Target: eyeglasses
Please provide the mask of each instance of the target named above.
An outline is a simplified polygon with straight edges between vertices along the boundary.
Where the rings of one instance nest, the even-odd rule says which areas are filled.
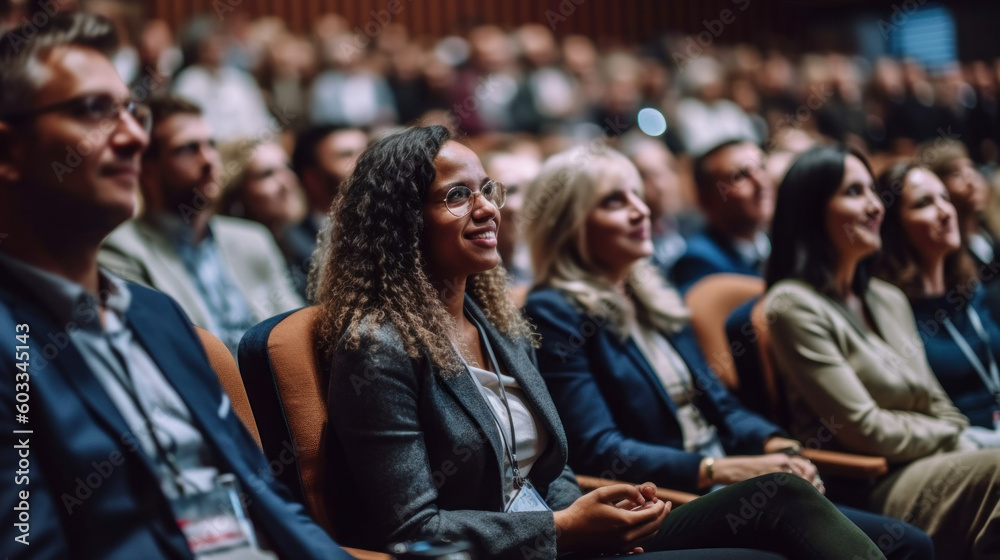
[[[496,181],[489,181],[482,186],[479,191],[474,191],[465,186],[455,186],[448,191],[444,201],[449,212],[456,217],[460,218],[469,214],[474,206],[474,199],[475,195],[481,195],[498,209],[504,206],[506,199],[507,189],[504,184]]]
[[[45,106],[25,112],[2,116],[0,120],[5,120],[11,123],[35,118],[43,114],[56,111],[62,111],[82,121],[95,125],[105,120],[115,120],[120,118],[122,111],[126,112],[149,134],[152,128],[152,113],[148,106],[128,100],[119,100],[108,94],[92,94],[73,98]]]

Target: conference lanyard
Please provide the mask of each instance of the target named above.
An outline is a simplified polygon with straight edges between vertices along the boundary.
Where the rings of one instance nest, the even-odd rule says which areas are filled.
[[[985,330],[978,315],[970,305],[967,309],[969,320],[978,336],[984,343],[989,362],[989,373],[982,362],[952,323],[946,316],[942,321],[949,333],[988,389],[992,394],[996,403],[1000,406],[1000,370],[990,344],[990,339],[988,334]]]
[[[117,362],[118,368],[112,367],[112,372],[123,388],[142,418],[146,430],[153,442],[157,457],[169,469],[174,486],[180,496],[186,495],[185,486],[183,482],[183,475],[173,456],[163,444],[157,434],[152,422],[138,396],[133,379],[129,370],[127,358],[111,339],[114,334],[109,334],[106,338],[109,347]],[[168,447],[174,447],[172,437],[168,443]]]
[[[504,427],[492,406],[488,406],[498,426],[504,446],[513,470],[513,484],[515,489],[519,490],[525,485],[525,478],[521,476],[516,455],[516,438],[513,418],[502,379],[499,364],[483,327],[476,319],[469,314],[465,314],[477,329],[480,338],[486,350],[495,374],[497,374],[500,397],[507,412],[510,437],[509,442],[504,431]]]

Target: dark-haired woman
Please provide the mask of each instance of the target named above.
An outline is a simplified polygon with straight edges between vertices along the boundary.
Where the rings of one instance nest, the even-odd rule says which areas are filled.
[[[948,189],[934,173],[918,164],[905,162],[894,165],[878,178],[879,197],[895,202],[888,205],[882,231],[883,247],[875,274],[896,285],[908,296],[931,369],[959,410],[968,417],[972,425],[982,429],[970,429],[967,433],[984,445],[995,447],[1000,443],[997,428],[1000,424],[1000,377],[1000,329],[985,302],[985,290],[975,276],[975,269],[969,254],[964,249],[955,206],[951,202]]]
[[[468,540],[482,558],[553,558],[568,551],[589,555],[646,549],[740,546],[740,540],[718,525],[728,512],[739,516],[741,502],[760,494],[740,536],[755,530],[769,536],[768,548],[795,558],[882,557],[874,545],[800,479],[770,475],[700,499],[666,517],[671,507],[655,498],[655,485],[614,485],[582,496],[566,463],[566,438],[553,404],[536,369],[528,325],[506,297],[506,277],[495,248],[505,187],[488,179],[475,153],[452,139],[443,127],[413,128],[377,141],[362,155],[333,210],[331,244],[318,278],[319,333],[331,362],[328,463],[338,535],[352,545],[380,549],[390,542],[417,539]],[[682,558],[771,556],[761,551],[686,551],[675,553]],[[814,544],[803,539],[821,526],[832,526],[837,538]],[[794,503],[799,516],[785,524],[780,516]],[[760,485],[774,491],[769,499]]]
[[[774,248],[767,270],[766,309],[771,326],[775,363],[786,381],[793,435],[801,439],[830,437],[829,449],[887,457],[893,469],[861,495],[866,507],[913,523],[930,533],[941,558],[1000,558],[1000,451],[981,449],[965,432],[969,420],[956,409],[929,369],[906,296],[891,284],[870,277],[871,260],[882,246],[879,231],[885,211],[866,160],[859,154],[832,147],[820,147],[802,154],[788,171],[779,190],[772,233]],[[826,481],[832,500],[848,489],[834,481]]]

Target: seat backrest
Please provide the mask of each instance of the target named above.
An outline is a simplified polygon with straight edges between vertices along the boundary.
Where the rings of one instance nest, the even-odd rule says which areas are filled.
[[[771,343],[770,324],[765,309],[765,298],[760,298],[751,310],[751,321],[756,332],[762,377],[768,399],[774,412],[774,419],[779,425],[788,426],[788,415],[787,404],[784,399],[782,383],[778,378],[771,350]]]
[[[208,356],[209,361],[217,376],[223,389],[229,397],[232,408],[259,446],[262,445],[258,429],[238,367],[228,348],[219,339],[209,332],[195,325],[195,329]]]
[[[691,324],[706,361],[715,371],[721,382],[732,391],[739,389],[739,380],[725,328],[725,323],[732,311],[748,300],[764,293],[765,284],[763,279],[747,275],[723,273],[710,275],[698,281],[685,294],[685,303],[691,313]]]
[[[316,350],[314,330],[319,307],[307,307],[270,318],[258,324],[244,335],[239,348],[239,360],[249,400],[259,420],[262,447],[270,463],[272,473],[291,490],[295,498],[305,504],[311,516],[326,530],[332,534],[332,527],[323,494],[324,475],[322,445],[327,427],[326,395],[330,376],[320,366]]]

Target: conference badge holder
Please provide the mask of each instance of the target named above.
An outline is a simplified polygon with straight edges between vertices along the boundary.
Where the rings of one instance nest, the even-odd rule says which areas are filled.
[[[507,512],[526,512],[551,511],[551,509],[533,486],[530,480],[524,479],[521,487],[517,490],[517,494],[508,504],[505,510]]]
[[[277,558],[272,554],[259,549],[253,528],[240,500],[237,480],[233,474],[222,474],[217,477],[213,488],[206,492],[188,493],[171,500],[177,522],[187,540],[190,549],[197,560],[272,560]]]

